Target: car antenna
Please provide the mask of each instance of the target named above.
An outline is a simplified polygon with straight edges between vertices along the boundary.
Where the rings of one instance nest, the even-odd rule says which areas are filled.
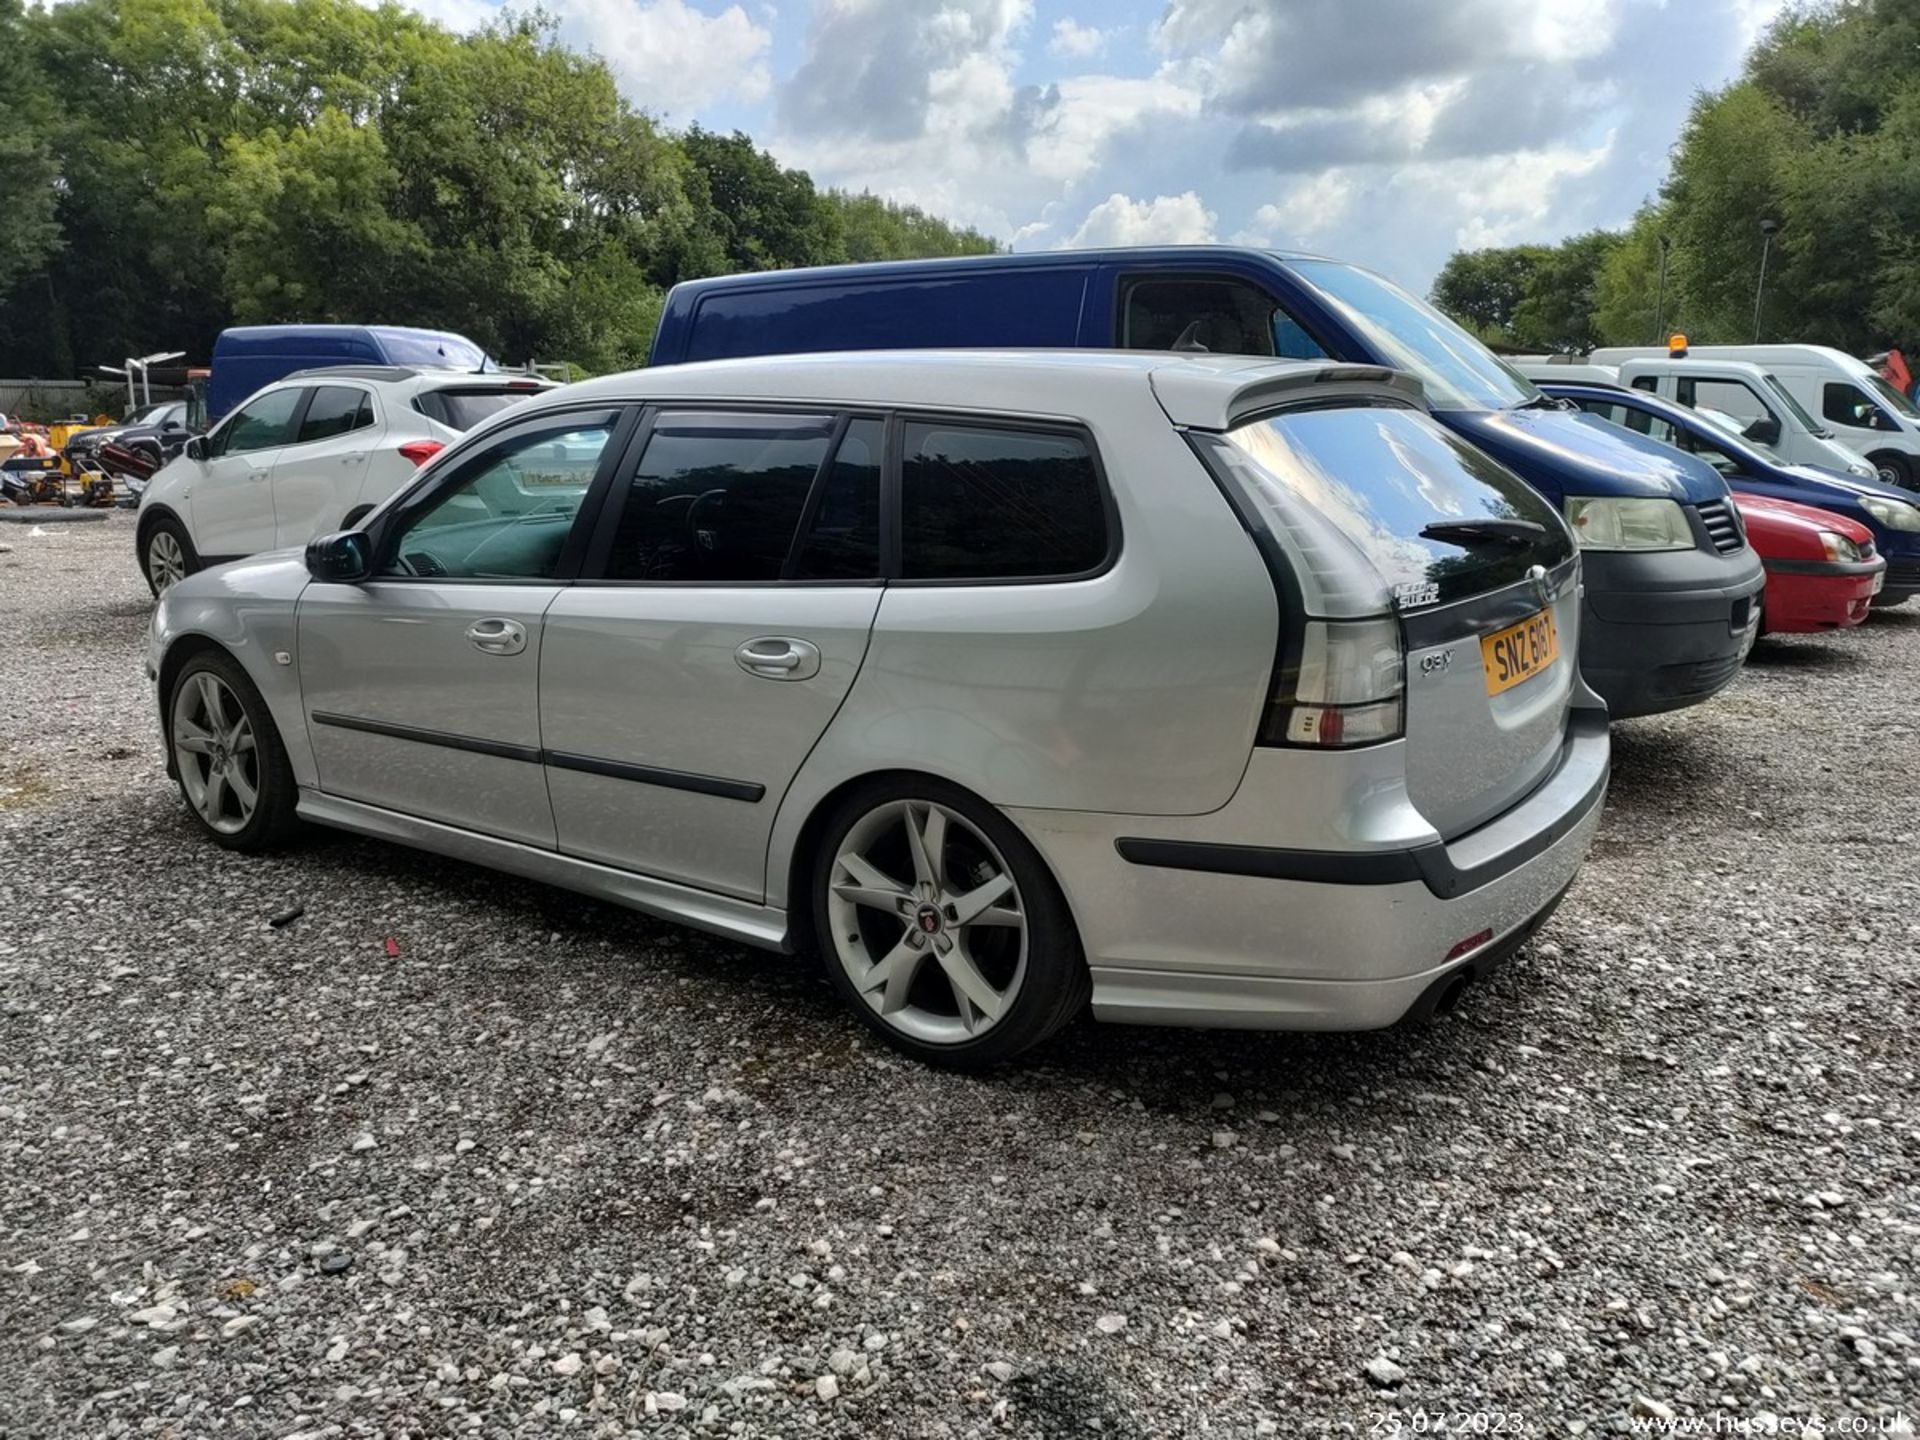
[[[1185,328],[1170,348],[1173,352],[1202,353],[1210,353],[1209,348],[1198,340],[1198,333],[1203,322],[1197,318]]]

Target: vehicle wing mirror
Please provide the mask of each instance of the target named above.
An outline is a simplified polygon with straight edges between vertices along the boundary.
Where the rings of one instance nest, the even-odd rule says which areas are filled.
[[[1770,446],[1776,444],[1781,436],[1781,423],[1776,417],[1765,416],[1755,419],[1743,432],[1744,437]]]
[[[208,444],[204,436],[194,436],[188,440],[185,449],[185,453],[190,459],[203,462],[209,458]]]
[[[369,577],[372,569],[372,548],[369,536],[364,531],[350,530],[318,536],[308,543],[305,553],[306,568],[315,580],[331,583],[357,583]]]

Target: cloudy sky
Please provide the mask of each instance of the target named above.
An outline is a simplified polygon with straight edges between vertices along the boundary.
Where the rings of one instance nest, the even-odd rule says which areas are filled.
[[[740,129],[820,181],[914,203],[1028,250],[1063,245],[1219,240],[1315,249],[1375,266],[1421,290],[1453,249],[1541,240],[1624,221],[1657,184],[1692,93],[1724,84],[1784,0],[740,0],[547,0],[569,41],[605,56],[632,100],[670,123]],[[426,13],[466,26],[490,14],[490,0],[414,0]]]

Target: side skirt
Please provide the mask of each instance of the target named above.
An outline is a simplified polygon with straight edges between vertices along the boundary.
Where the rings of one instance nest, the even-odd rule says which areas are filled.
[[[522,844],[477,833],[302,788],[296,812],[310,822],[400,844],[581,893],[754,946],[777,951],[789,951],[787,915],[782,910],[711,893]]]

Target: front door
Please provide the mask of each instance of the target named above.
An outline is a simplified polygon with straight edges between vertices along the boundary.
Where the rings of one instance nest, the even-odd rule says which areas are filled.
[[[878,418],[686,409],[656,414],[635,474],[612,492],[583,577],[548,610],[541,671],[541,721],[559,849],[573,855],[752,900],[764,897],[768,839],[783,793],[845,699],[861,666],[880,598],[879,487],[884,425]]]
[[[195,547],[203,561],[244,557],[275,548],[276,520],[271,480],[275,464],[287,440],[306,392],[296,385],[265,391],[241,407],[208,438],[208,454],[189,500]]]
[[[574,527],[593,482],[611,458],[619,411],[593,410],[547,415],[501,432],[398,507],[376,533],[376,575],[360,584],[311,583],[298,603],[298,662],[320,788],[330,795],[551,849],[555,833],[543,772],[537,698],[545,615],[579,556]]]

